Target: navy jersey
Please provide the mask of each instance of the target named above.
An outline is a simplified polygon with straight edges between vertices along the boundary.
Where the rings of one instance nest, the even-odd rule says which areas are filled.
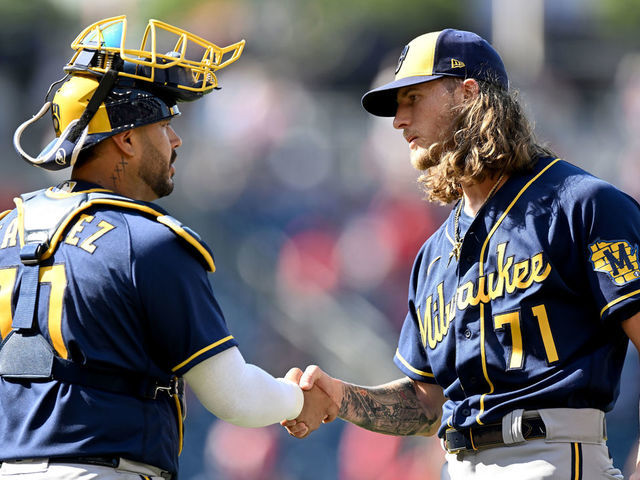
[[[203,259],[173,231],[141,211],[113,206],[95,205],[75,216],[66,229],[54,254],[41,264],[37,319],[39,328],[60,357],[97,367],[126,370],[152,377],[181,376],[197,363],[237,344],[230,334],[209,282]],[[94,455],[119,455],[176,473],[181,430],[175,400],[167,395],[159,395],[156,401],[58,381],[28,382],[0,379],[0,460],[35,457]],[[0,331],[5,338],[10,330],[23,270],[19,257],[20,235],[15,210],[0,220]],[[73,195],[56,189],[51,196]],[[162,212],[161,208],[147,203],[150,209]],[[88,185],[75,186],[77,191],[92,187]]]
[[[564,161],[548,158],[539,160],[530,174],[512,176],[480,210],[474,219],[461,214],[460,223],[464,236],[459,263],[449,259],[454,237],[454,213],[424,244],[415,260],[409,290],[409,306],[394,362],[409,378],[442,386],[446,395],[440,436],[448,426],[460,429],[498,421],[513,409],[584,408],[611,409],[619,391],[619,379],[628,342],[620,323],[640,311],[640,273],[638,251],[640,240],[640,206],[630,197],[609,184]]]

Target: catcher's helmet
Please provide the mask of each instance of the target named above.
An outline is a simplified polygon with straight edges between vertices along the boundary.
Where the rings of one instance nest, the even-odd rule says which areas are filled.
[[[99,21],[86,28],[70,45],[76,51],[64,70],[68,75],[61,81],[67,80],[56,92],[52,101],[47,101],[35,116],[18,127],[14,135],[14,145],[18,153],[28,162],[49,170],[58,170],[74,164],[80,151],[90,147],[110,136],[126,130],[165,119],[180,114],[175,102],[195,100],[218,87],[215,72],[238,60],[244,46],[244,40],[223,48],[217,46],[183,30],[156,20],[149,20],[143,36],[141,47],[137,50],[125,48],[127,24],[125,15]],[[34,159],[21,148],[20,139],[25,129],[46,114],[51,108],[56,138]],[[178,38],[173,50],[165,54],[158,53],[161,32]]]

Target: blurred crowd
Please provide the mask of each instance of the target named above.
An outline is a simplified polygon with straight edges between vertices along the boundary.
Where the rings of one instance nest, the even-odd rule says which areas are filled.
[[[428,235],[448,216],[449,208],[425,202],[408,161],[407,145],[388,119],[369,117],[360,106],[360,97],[367,89],[391,78],[402,46],[418,34],[451,26],[475,31],[489,39],[497,28],[492,0],[391,2],[383,0],[345,2],[300,0],[114,1],[97,4],[80,0],[36,0],[22,4],[0,0],[0,13],[9,25],[0,35],[0,151],[4,160],[0,182],[0,210],[10,208],[13,195],[62,181],[68,172],[50,174],[21,163],[10,144],[15,127],[39,110],[49,84],[62,76],[62,67],[71,56],[70,42],[86,25],[103,18],[127,13],[134,33],[153,17],[178,26],[223,46],[246,38],[247,42],[242,58],[218,76],[222,89],[193,104],[182,105],[174,126],[183,141],[176,164],[176,188],[171,196],[158,202],[204,238],[214,251],[217,270],[210,281],[246,359],[281,377],[291,367],[316,363],[335,376],[362,384],[378,384],[400,377],[391,360],[406,311],[407,288],[412,259]],[[640,49],[600,30],[596,0],[540,2],[544,10],[541,37],[544,55],[536,72],[518,67],[529,58],[526,49],[506,62],[522,101],[536,125],[538,136],[566,159],[595,173],[640,200]],[[181,470],[181,480],[344,480],[439,479],[444,458],[438,439],[389,437],[370,433],[337,420],[304,440],[292,439],[282,428],[244,429],[218,421],[190,395]],[[624,468],[637,438],[638,357],[632,347],[623,375],[619,405],[609,415],[609,439],[616,466]],[[27,147],[36,154],[53,133],[45,120]],[[140,36],[131,39],[135,48]]]

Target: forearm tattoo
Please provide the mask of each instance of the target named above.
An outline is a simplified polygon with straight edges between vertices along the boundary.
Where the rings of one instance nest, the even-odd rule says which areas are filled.
[[[406,436],[424,434],[438,419],[440,415],[434,414],[431,418],[418,399],[413,382],[406,378],[376,387],[363,387],[345,383],[343,399],[340,408],[339,417],[366,429],[381,433]]]

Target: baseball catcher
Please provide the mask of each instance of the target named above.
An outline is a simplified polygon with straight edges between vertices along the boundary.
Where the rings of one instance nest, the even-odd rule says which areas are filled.
[[[182,142],[170,123],[180,113],[176,103],[196,100],[218,88],[217,73],[240,58],[244,40],[223,48],[169,24],[150,19],[138,50],[126,47],[127,19],[123,16],[102,20],[84,29],[72,43],[73,56],[64,69],[66,77],[51,88],[42,110],[15,130],[14,142],[17,152],[28,163],[47,170],[72,168],[68,181],[15,198],[15,208],[0,214],[0,400],[0,478],[50,479],[89,478],[122,479],[175,478],[183,437],[183,393],[185,380],[202,403],[218,417],[238,425],[258,427],[295,417],[316,404],[316,427],[336,414],[325,414],[332,401],[319,389],[303,393],[295,382],[274,378],[258,367],[245,362],[214,295],[207,274],[215,270],[213,254],[202,238],[152,201],[172,193],[177,151]],[[50,112],[56,137],[35,157],[22,143],[23,131]],[[159,48],[168,37],[174,48],[167,53]]]

